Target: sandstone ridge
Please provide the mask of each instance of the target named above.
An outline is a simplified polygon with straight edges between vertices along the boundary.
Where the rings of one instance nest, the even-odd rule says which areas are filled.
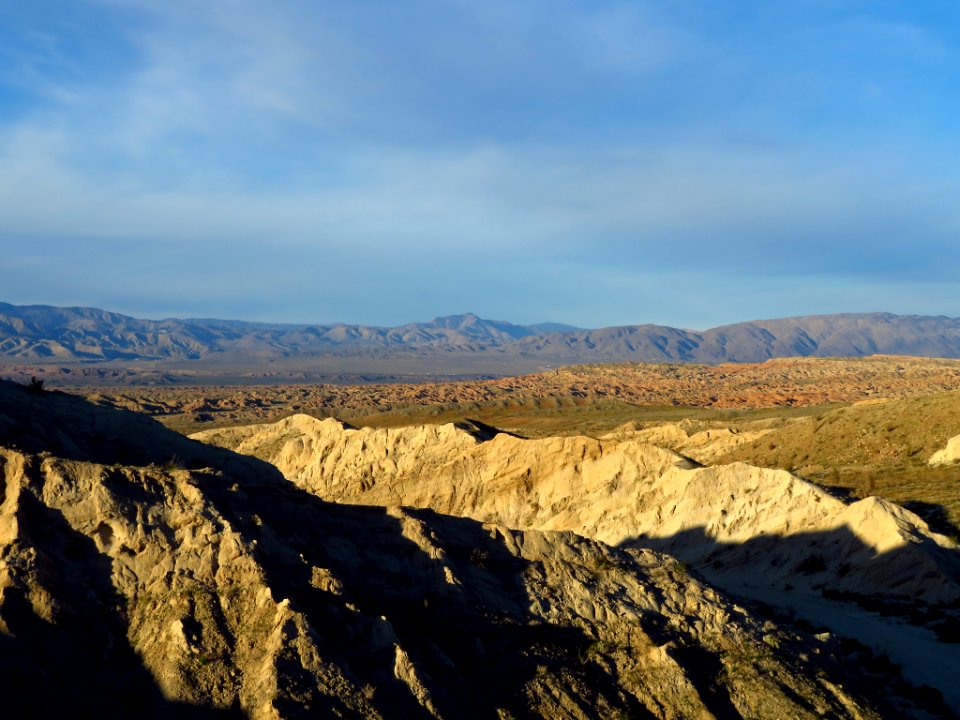
[[[669,552],[710,572],[748,582],[757,577],[770,586],[828,587],[841,592],[918,597],[933,603],[960,600],[960,573],[955,542],[932,531],[919,516],[881,498],[869,498],[850,504],[785,471],[759,468],[741,463],[704,468],[686,457],[633,437],[597,439],[582,436],[524,439],[502,433],[488,439],[455,424],[388,429],[353,429],[336,420],[296,415],[276,423],[202,432],[191,437],[266,460],[299,486],[326,500],[376,505],[403,504],[523,529],[568,530],[611,544],[641,544]],[[656,440],[665,428],[641,433],[641,438]]]

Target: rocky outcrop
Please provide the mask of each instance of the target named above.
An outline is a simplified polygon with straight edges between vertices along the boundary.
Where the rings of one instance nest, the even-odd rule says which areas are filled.
[[[758,428],[744,429],[714,425],[701,428],[702,423],[696,423],[689,420],[683,420],[678,422],[644,428],[633,422],[628,423],[601,439],[624,440],[632,440],[673,450],[702,464],[710,464],[738,447],[754,442],[773,431],[769,428]]]
[[[751,616],[747,610],[689,575],[678,562],[653,550],[611,546],[566,532],[516,530],[416,509],[332,505],[296,487],[261,461],[191,442],[137,416],[96,407],[60,393],[35,393],[0,382],[0,692],[11,717],[211,717],[296,718],[642,717],[869,718],[908,714],[918,709],[893,667],[874,662],[869,673],[858,666],[870,653]],[[659,468],[684,463],[668,452],[621,460]],[[458,429],[422,433],[427,444],[449,435],[467,446]],[[371,463],[390,463],[370,446]]]
[[[932,455],[929,460],[929,464],[933,466],[950,465],[957,463],[960,459],[960,435],[949,439],[945,447]]]
[[[467,426],[443,425],[379,430],[350,428],[335,420],[297,415],[273,424],[201,432],[193,437],[267,460],[297,485],[324,499],[350,503],[410,505],[523,529],[568,530],[611,544],[639,544],[672,553],[713,576],[776,587],[788,586],[862,594],[901,595],[937,603],[960,600],[960,569],[955,542],[934,532],[915,514],[880,498],[869,498],[850,504],[785,471],[759,468],[741,463],[704,468],[678,454],[631,438],[598,440],[585,437],[561,437],[527,440],[500,433],[491,438]]]

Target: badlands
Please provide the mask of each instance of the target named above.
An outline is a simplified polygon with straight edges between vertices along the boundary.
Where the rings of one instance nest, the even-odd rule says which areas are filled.
[[[0,684],[10,717],[703,718],[945,718],[960,714],[960,560],[952,498],[959,488],[950,439],[960,434],[956,368],[949,362],[872,357],[864,360],[781,360],[750,366],[587,366],[523,378],[415,386],[200,388],[188,399],[182,388],[83,389],[85,397],[0,381]]]

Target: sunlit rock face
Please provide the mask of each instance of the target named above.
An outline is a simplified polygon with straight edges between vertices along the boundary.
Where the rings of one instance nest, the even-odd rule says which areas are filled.
[[[202,432],[192,437],[263,459],[277,467],[293,483],[325,500],[376,505],[402,504],[522,529],[567,530],[614,545],[629,544],[657,548],[693,564],[708,576],[773,587],[830,588],[838,592],[908,596],[932,602],[950,602],[960,598],[956,542],[931,531],[923,520],[908,510],[876,497],[849,503],[785,471],[760,468],[741,463],[703,468],[681,455],[635,438],[558,437],[528,440],[468,424],[381,429],[354,429],[335,420],[296,415],[276,423]]]
[[[957,463],[960,459],[960,436],[956,436],[949,439],[946,446],[932,455],[929,460],[929,464],[933,466],[950,465]]]

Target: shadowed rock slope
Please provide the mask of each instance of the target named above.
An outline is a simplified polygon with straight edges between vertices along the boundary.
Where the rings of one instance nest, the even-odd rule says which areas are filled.
[[[760,620],[709,587],[693,579],[672,559],[647,549],[616,548],[566,532],[519,531],[422,510],[332,505],[290,484],[273,466],[187,440],[142,417],[90,405],[77,398],[0,383],[0,683],[4,712],[11,717],[491,718],[532,717],[775,718],[933,716],[947,712],[934,697],[910,697],[894,668],[861,649]]]

